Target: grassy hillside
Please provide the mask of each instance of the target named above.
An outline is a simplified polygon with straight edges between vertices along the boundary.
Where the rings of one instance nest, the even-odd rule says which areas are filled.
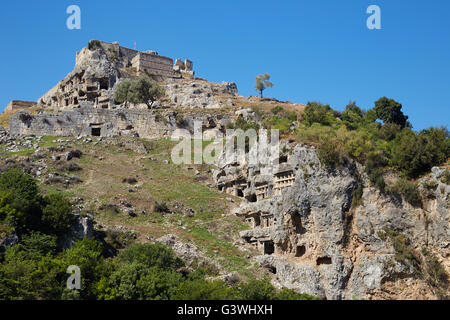
[[[239,231],[249,228],[240,219],[228,213],[232,207],[238,205],[240,199],[220,192],[212,186],[211,176],[211,167],[207,165],[174,165],[170,158],[170,152],[175,143],[167,139],[147,141],[137,139],[138,143],[143,143],[150,149],[148,154],[137,153],[122,146],[111,144],[94,138],[92,142],[87,143],[73,138],[44,137],[40,140],[35,139],[45,157],[39,161],[41,166],[46,166],[40,179],[40,187],[45,193],[56,194],[61,193],[74,199],[83,198],[84,211],[93,214],[97,223],[105,229],[121,226],[122,230],[131,230],[138,235],[134,242],[144,243],[153,238],[157,238],[167,234],[174,234],[184,241],[195,244],[201,251],[225,272],[238,272],[243,276],[255,274],[256,270],[247,257],[258,253],[241,251],[232,243],[239,239]],[[75,176],[81,179],[80,183],[67,184],[56,181],[46,183],[48,174],[66,176]],[[81,151],[83,155],[78,159],[54,161],[51,157],[75,149]],[[7,153],[2,156],[22,160],[26,157],[33,159],[34,149],[22,148],[19,152]],[[123,202],[131,205],[136,216],[131,216],[121,209]],[[77,171],[70,172],[63,170],[67,163],[80,167]],[[188,216],[176,208],[190,208],[196,213],[192,216]],[[168,207],[170,214],[158,212],[162,207]],[[60,146],[65,146],[64,152],[53,151]],[[135,183],[123,182],[129,178],[135,178]]]

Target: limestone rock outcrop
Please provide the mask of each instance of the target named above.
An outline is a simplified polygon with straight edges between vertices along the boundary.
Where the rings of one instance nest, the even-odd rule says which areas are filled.
[[[175,107],[194,109],[198,108],[215,109],[231,105],[230,99],[238,95],[237,87],[235,83],[224,82],[221,84],[215,84],[202,80],[188,80],[168,79],[166,86],[166,94],[170,99]]]
[[[172,234],[169,234],[155,240],[160,243],[161,243],[174,250],[175,253],[179,256],[186,262],[188,266],[194,264],[200,264],[211,261],[205,256],[203,254],[195,245],[188,243],[183,242],[176,236]]]
[[[72,246],[76,242],[74,241],[80,240],[84,238],[90,239],[94,238],[96,233],[94,227],[94,220],[93,216],[89,215],[82,216],[78,213],[74,213],[75,217],[75,221],[70,230],[64,237],[61,241],[61,246],[64,248],[68,248]]]
[[[322,166],[313,147],[297,145],[281,157],[283,166],[291,171],[280,180],[277,172],[263,177],[264,166],[249,167],[244,161],[219,165],[214,177],[219,189],[246,199],[234,213],[244,219],[251,228],[240,233],[247,246],[258,248],[262,255],[255,258],[257,262],[273,274],[273,281],[275,285],[330,299],[374,299],[383,292],[383,288],[398,286],[402,279],[413,280],[416,292],[424,292],[415,298],[436,297],[435,290],[408,265],[399,262],[393,240],[385,235],[389,229],[405,236],[412,251],[418,254],[425,248],[436,255],[448,272],[450,268],[450,203],[449,199],[450,187],[439,180],[445,169],[434,168],[431,175],[422,179],[421,183],[431,180],[435,186],[424,203],[423,208],[415,208],[399,196],[384,194],[369,185],[363,168],[356,163],[331,171]],[[359,204],[353,204],[353,196],[358,186],[362,187],[362,196]]]

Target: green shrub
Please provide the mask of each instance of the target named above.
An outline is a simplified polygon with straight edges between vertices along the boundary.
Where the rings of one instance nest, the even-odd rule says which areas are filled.
[[[362,183],[358,183],[358,184],[354,191],[353,190],[352,204],[352,208],[356,208],[361,205],[362,201],[363,192],[363,188],[364,188]]]
[[[173,251],[167,247],[159,243],[155,244],[133,244],[123,251],[119,256],[119,260],[123,262],[130,263],[138,263],[142,264],[147,267],[151,267],[155,266],[164,269],[168,269],[175,270],[185,265],[184,264],[183,261],[175,255]]]
[[[405,197],[406,201],[412,205],[416,207],[421,207],[422,205],[422,200],[416,184],[404,179],[399,179],[394,186],[392,191],[398,192],[400,194]]]
[[[317,123],[330,126],[335,122],[335,118],[333,112],[333,111],[329,105],[323,105],[317,102],[308,102],[306,107],[303,113],[303,119],[306,124],[310,126],[314,123]]]
[[[109,298],[129,300],[171,300],[177,291],[177,288],[182,281],[182,274],[169,270],[164,270],[158,267],[149,267],[143,264],[135,262],[121,265],[110,277],[107,281],[109,290]]]
[[[383,175],[383,169],[387,164],[387,160],[382,152],[370,152],[366,164],[366,172],[368,176],[370,182],[378,189],[382,192],[384,192],[386,188],[386,184]]]
[[[362,110],[357,106],[355,102],[351,102],[351,103],[347,105],[345,111],[340,115],[341,119],[344,123],[350,130],[354,130],[361,126],[363,123],[364,118],[364,114]]]
[[[85,238],[76,242],[73,246],[68,249],[64,250],[58,260],[59,265],[61,266],[61,270],[65,273],[67,269],[70,265],[75,265],[79,267],[82,272],[81,285],[81,297],[84,299],[91,299],[95,298],[94,292],[94,288],[97,282],[106,274],[110,272],[110,265],[108,265],[103,257],[105,252],[103,245],[99,242]],[[67,280],[67,275],[63,277]]]
[[[56,253],[57,249],[57,237],[53,235],[48,235],[38,232],[31,232],[30,234],[22,237],[21,242],[24,248],[24,250],[33,255],[43,256],[50,253],[52,255]]]
[[[398,262],[407,267],[412,269],[417,277],[421,274],[421,270],[420,266],[421,262],[419,257],[417,255],[413,250],[411,246],[410,241],[405,235],[399,232],[385,227],[383,233],[382,231],[379,235],[381,239],[386,239],[387,237],[390,239],[395,251],[395,258]]]
[[[26,230],[38,230],[41,225],[42,208],[41,208],[43,201],[36,182],[32,176],[23,172],[21,169],[13,168],[5,172],[0,175],[0,191],[3,195],[3,204],[15,210],[10,212],[10,223],[15,227],[17,231],[22,232]],[[9,194],[9,196],[5,198],[5,194]]]
[[[230,122],[230,126],[226,127],[229,129],[236,129],[234,130],[240,129],[244,131],[251,130],[249,129],[253,129],[257,132],[260,128],[259,124],[255,122],[246,120],[244,118],[241,114],[236,120],[234,123],[234,124]]]
[[[67,279],[65,273],[51,255],[40,255],[38,251],[34,252],[28,250],[21,244],[7,248],[4,255],[4,259],[0,265],[0,300],[6,300],[59,299],[64,285],[63,278]]]
[[[449,276],[446,271],[444,266],[440,262],[438,258],[431,252],[426,249],[422,249],[422,253],[425,259],[425,270],[428,276],[427,281],[430,285],[437,289],[437,294],[439,298],[444,299],[448,299],[449,280]]]
[[[158,213],[169,213],[171,212],[166,203],[164,202],[160,202],[162,203],[156,203],[155,206],[154,211]]]
[[[269,300],[276,294],[276,290],[270,283],[269,279],[266,278],[261,280],[252,279],[245,283],[241,284],[239,292],[239,298],[242,300]]]
[[[154,102],[163,97],[165,93],[164,88],[158,85],[157,83],[146,76],[140,76],[137,80],[129,79],[125,79],[118,84],[117,87],[114,98],[116,102],[121,103],[128,102],[126,103],[141,104],[146,104],[149,109],[151,108]]]
[[[236,299],[237,294],[235,290],[231,288],[227,287],[226,283],[221,280],[212,281],[202,280],[196,280],[192,281],[185,281],[180,284],[177,289],[174,298],[176,300],[232,300]]]
[[[279,130],[279,133],[282,134],[289,132],[293,122],[292,120],[286,117],[272,116],[274,117],[268,118],[263,120],[263,127],[268,130]]]
[[[402,129],[403,128],[399,125],[394,123],[386,123],[378,130],[377,134],[378,138],[379,138],[386,141],[392,141]]]
[[[392,149],[393,163],[401,170],[411,178],[416,178],[423,174],[429,172],[432,167],[442,164],[446,161],[450,154],[449,144],[450,144],[448,131],[444,128],[431,128],[422,131],[416,135],[410,128],[404,128],[392,142],[393,144]]]
[[[401,110],[402,109],[402,105],[396,101],[392,99],[388,99],[387,97],[383,97],[375,102],[375,106],[374,110],[378,119],[379,119],[386,123],[393,123],[399,125],[403,127],[407,126],[407,122],[408,116],[405,116]]]

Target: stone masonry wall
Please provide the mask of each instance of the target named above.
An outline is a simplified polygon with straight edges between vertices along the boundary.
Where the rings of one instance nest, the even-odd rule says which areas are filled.
[[[27,101],[12,100],[5,109],[5,112],[11,112],[15,110],[26,109],[27,109],[37,104],[35,103],[37,102]]]
[[[10,121],[10,129],[11,135],[41,135],[64,136],[102,136],[106,137],[117,136],[137,136],[150,139],[170,136],[171,132],[176,129],[176,122],[175,115],[170,112],[163,115],[145,110],[116,110],[93,108],[81,108],[53,114],[45,114],[32,115],[28,112],[22,111],[14,115]]]

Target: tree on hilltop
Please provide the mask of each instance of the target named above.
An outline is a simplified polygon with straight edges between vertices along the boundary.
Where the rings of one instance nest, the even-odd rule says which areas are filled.
[[[163,88],[157,84],[157,83],[146,76],[142,76],[135,80],[130,79],[126,79],[118,84],[115,94],[115,100],[119,103],[127,102],[135,104],[145,103],[150,110],[155,101],[164,96],[165,93]]]
[[[260,92],[261,99],[263,96],[263,92],[266,88],[271,87],[273,87],[273,83],[269,81],[270,77],[271,76],[267,73],[263,74],[265,75],[258,75],[256,78],[256,80],[255,89]]]

